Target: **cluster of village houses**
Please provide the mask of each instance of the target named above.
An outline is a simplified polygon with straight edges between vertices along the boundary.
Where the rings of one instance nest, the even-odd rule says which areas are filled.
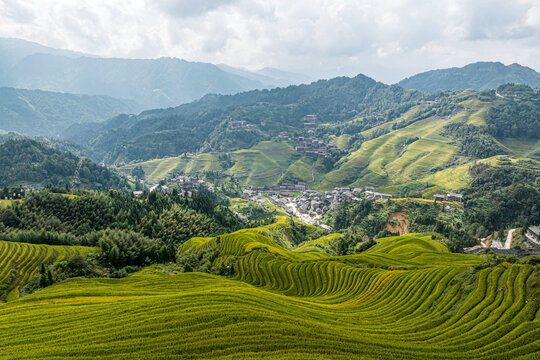
[[[300,196],[293,199],[292,201],[296,206],[296,208],[301,214],[305,213],[311,215],[320,215],[324,213],[336,211],[341,203],[346,202],[350,202],[359,200],[362,192],[362,188],[356,188],[352,191],[348,188],[344,188],[338,187],[331,191],[321,192],[310,190],[306,191]]]
[[[341,151],[336,144],[332,143],[326,143],[322,140],[317,139],[312,137],[307,138],[303,137],[288,137],[289,140],[295,142],[295,150],[300,153],[308,157],[315,158],[326,158],[330,157],[334,153],[340,153]]]
[[[184,196],[191,197],[193,190],[196,190],[200,188],[204,188],[210,192],[214,192],[215,188],[203,180],[188,176],[178,176],[171,178],[170,183],[178,183],[182,185],[181,191],[179,191],[179,195]],[[170,188],[165,185],[156,184],[149,188],[149,192],[159,191],[166,194],[172,192]],[[134,191],[133,194],[137,197],[143,194],[143,191]]]
[[[357,201],[361,199],[361,195],[364,194],[365,198],[372,201],[377,200],[390,199],[393,195],[375,192],[373,187],[368,186],[364,189],[358,188],[351,189],[346,187],[336,187],[333,191],[320,192],[309,189],[306,183],[300,183],[296,184],[285,184],[273,186],[261,187],[253,187],[243,191],[243,198],[254,201],[261,205],[265,205],[265,201],[258,195],[264,191],[273,203],[291,214],[296,212],[313,216],[319,215],[337,210],[341,203],[346,202]],[[295,197],[289,192],[302,192],[302,195]]]
[[[331,191],[321,192],[310,190],[306,183],[300,182],[296,184],[286,184],[271,186],[254,186],[249,189],[244,190],[242,197],[245,199],[254,201],[264,206],[265,200],[261,198],[260,193],[266,193],[267,197],[276,205],[290,213],[299,213],[314,216],[337,210],[341,203],[346,202],[358,201],[362,198],[362,194],[365,199],[373,201],[391,199],[394,195],[375,191],[374,187],[370,186],[364,188],[357,188],[351,189],[347,187],[337,187]],[[434,200],[439,201],[462,202],[462,194],[447,194],[445,195],[435,195]],[[303,192],[300,196],[294,197],[290,192]]]

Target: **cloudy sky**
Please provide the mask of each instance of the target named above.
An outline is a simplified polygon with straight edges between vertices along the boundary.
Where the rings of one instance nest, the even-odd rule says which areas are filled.
[[[500,61],[506,64],[517,62],[540,71],[540,0],[238,0],[94,0],[90,1],[64,0],[0,0],[0,37],[16,37],[50,46],[110,57],[151,58],[165,56],[257,69],[268,66],[307,74],[315,78],[324,78],[362,73],[389,84],[407,76],[430,69],[464,65],[476,61]]]

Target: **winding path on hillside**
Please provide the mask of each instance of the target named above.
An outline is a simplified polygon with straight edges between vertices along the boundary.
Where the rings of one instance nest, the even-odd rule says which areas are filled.
[[[516,229],[512,229],[510,230],[509,230],[506,241],[504,245],[505,250],[506,249],[510,249],[511,247],[512,241],[515,234]]]

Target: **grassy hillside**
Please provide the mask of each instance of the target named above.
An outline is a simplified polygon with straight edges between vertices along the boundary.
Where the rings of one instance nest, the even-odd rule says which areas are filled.
[[[130,175],[134,167],[139,165],[143,168],[147,180],[151,182],[157,182],[168,177],[174,173],[183,173],[189,175],[191,175],[201,171],[222,171],[224,170],[220,164],[217,154],[204,153],[206,154],[187,154],[183,156],[163,158],[164,159],[156,159],[134,164],[127,165],[117,168],[120,172],[126,175]]]
[[[200,251],[203,247],[220,249],[223,256],[236,258],[234,279],[198,273],[165,275],[165,270],[155,266],[125,279],[71,279],[19,300],[0,306],[0,330],[11,334],[0,339],[0,347],[7,350],[0,357],[7,359],[37,358],[48,359],[63,357],[118,359],[125,358],[168,359],[237,359],[260,358],[285,359],[312,358],[331,359],[534,359],[540,355],[540,326],[538,288],[539,269],[528,265],[504,263],[471,271],[466,265],[477,264],[483,259],[479,256],[450,254],[441,243],[416,235],[406,237],[383,239],[367,253],[353,256],[384,256],[395,261],[408,261],[414,253],[416,263],[429,259],[430,268],[402,270],[351,266],[350,258],[312,257],[272,245],[265,230],[242,232],[208,240],[192,239],[190,251]]]
[[[78,255],[82,256],[91,251],[98,251],[94,248],[75,246],[64,246],[38,245],[23,243],[17,243],[4,241],[0,241],[0,301],[5,300],[13,300],[19,298],[19,287],[25,285],[32,277],[41,265],[66,260],[74,256]]]
[[[320,185],[321,188],[329,188],[342,185],[361,186],[372,185],[384,188],[394,185],[404,185],[415,181],[448,190],[457,190],[466,185],[468,178],[456,183],[445,174],[435,176],[441,171],[451,171],[446,168],[453,158],[459,155],[458,150],[452,139],[442,135],[444,127],[452,123],[459,123],[481,125],[484,120],[485,113],[490,106],[490,102],[483,102],[476,99],[466,99],[457,103],[463,109],[449,118],[438,116],[431,116],[385,134],[363,143],[359,149],[353,152],[342,162],[338,168],[326,174]],[[391,122],[363,132],[362,136],[367,136],[380,129],[391,129]],[[413,109],[395,122],[408,121]]]
[[[244,183],[252,185],[260,185],[276,183],[299,158],[290,144],[283,142],[263,141],[249,149],[235,151],[226,154],[234,163],[233,167],[228,168],[226,163],[220,159],[220,153],[213,153],[191,154],[183,156],[158,159],[123,166],[118,169],[123,173],[129,175],[134,167],[140,165],[145,172],[147,180],[156,182],[169,176],[174,173],[180,173],[188,175],[196,175],[205,172],[221,172],[226,175],[233,175]]]
[[[150,110],[133,117],[120,116],[92,128],[70,129],[69,138],[74,141],[80,141],[101,157],[98,159],[110,164],[130,163],[134,160],[149,160],[154,158],[173,157],[184,153],[219,152],[228,152],[249,148],[259,142],[275,138],[282,131],[301,134],[304,132],[304,115],[317,114],[319,123],[337,124],[364,115],[369,118],[366,128],[387,120],[377,120],[371,113],[376,112],[385,112],[390,117],[396,117],[424,98],[423,94],[413,91],[407,91],[397,86],[387,86],[361,74],[353,78],[341,77],[328,80],[321,80],[308,85],[291,86],[269,90],[244,92],[232,96],[208,95],[197,101],[174,108]],[[231,123],[235,121],[245,121],[250,127],[232,128]]]

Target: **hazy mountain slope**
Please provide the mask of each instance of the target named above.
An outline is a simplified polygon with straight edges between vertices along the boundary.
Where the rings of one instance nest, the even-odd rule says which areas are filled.
[[[134,101],[116,99],[108,96],[94,96],[59,93],[37,90],[27,90],[2,87],[0,91],[0,129],[7,131],[14,131],[30,135],[54,136],[59,134],[74,123],[100,122],[122,113],[131,113],[139,111],[140,107]]]
[[[433,70],[418,74],[402,80],[397,84],[407,89],[413,89],[421,91],[434,92],[448,90],[464,90],[469,88],[479,90],[490,89],[494,89],[503,84],[508,83],[517,83],[524,84],[534,87],[540,87],[540,74],[531,68],[525,67],[515,63],[507,66],[499,62],[476,62],[460,68],[454,67],[455,68]]]
[[[34,54],[44,54],[59,55],[67,57],[79,57],[84,55],[81,53],[65,50],[56,49],[44,46],[37,43],[13,38],[0,38],[0,79],[4,79],[8,75],[11,68],[16,64],[27,56]]]
[[[233,67],[223,64],[218,64],[217,66],[224,71],[258,81],[267,85],[273,85],[273,87],[285,87],[291,85],[306,84],[311,82],[314,80],[308,76],[301,74],[283,71],[275,68],[265,68],[255,71],[250,71],[246,69]]]
[[[39,89],[86,94],[100,94],[135,100],[145,107],[168,107],[195,100],[209,93],[234,93],[251,89],[265,87],[262,83],[227,73],[210,64],[189,62],[182,60],[169,58],[151,59],[110,59],[83,57],[73,58],[44,54],[35,54],[26,57],[14,66],[5,82],[14,87]]]
[[[191,62],[174,58],[146,59],[125,59],[103,58],[47,47],[36,43],[15,39],[0,39],[0,86],[95,95],[104,95],[136,101],[145,108],[165,108],[189,102],[211,93],[224,94],[232,94],[249,90],[289,85],[305,78],[301,75],[284,72],[274,69],[270,72],[263,70],[261,74],[225,66],[220,67],[207,63]]]
[[[280,80],[284,82],[288,81],[292,81],[292,84],[300,84],[304,83],[305,84],[314,80],[307,75],[296,73],[285,71],[278,69],[274,68],[266,67],[255,72],[260,75],[271,77],[271,78]]]

